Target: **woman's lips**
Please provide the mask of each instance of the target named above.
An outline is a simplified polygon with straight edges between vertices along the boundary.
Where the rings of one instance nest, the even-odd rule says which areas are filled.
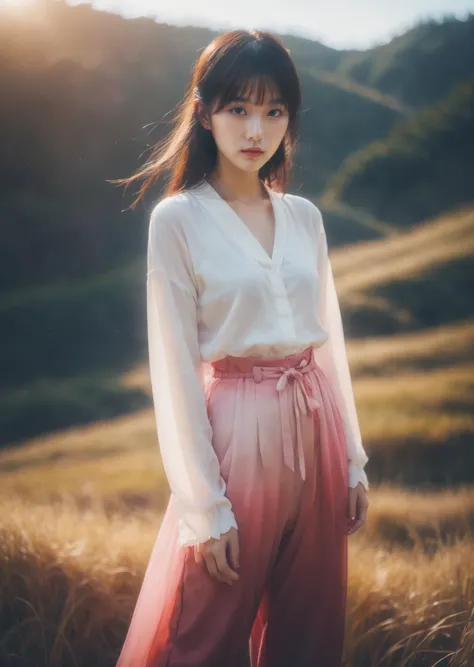
[[[249,157],[258,157],[262,155],[263,155],[263,151],[258,149],[245,149],[241,151],[242,153]]]

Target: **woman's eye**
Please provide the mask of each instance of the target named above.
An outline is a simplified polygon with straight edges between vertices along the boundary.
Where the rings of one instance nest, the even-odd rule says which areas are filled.
[[[237,106],[233,106],[235,107],[230,107],[228,110],[231,114],[236,115],[243,115],[247,112],[245,112],[245,108]],[[282,109],[278,108],[274,108],[269,111],[269,114],[273,117],[278,117],[282,116],[284,112]]]

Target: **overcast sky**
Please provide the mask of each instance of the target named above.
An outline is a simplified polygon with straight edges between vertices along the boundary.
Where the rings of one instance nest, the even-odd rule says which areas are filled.
[[[182,25],[198,25],[211,27],[221,31],[236,28],[257,28],[298,34],[322,41],[324,44],[338,48],[365,48],[389,41],[391,37],[402,33],[420,19],[428,17],[439,18],[447,14],[453,14],[464,19],[469,12],[474,13],[474,0],[367,0],[327,0],[323,2],[316,0],[204,0],[199,3],[194,0],[89,0],[93,6],[120,13],[125,16],[149,16],[159,21]],[[79,0],[70,0],[70,4],[79,4]]]

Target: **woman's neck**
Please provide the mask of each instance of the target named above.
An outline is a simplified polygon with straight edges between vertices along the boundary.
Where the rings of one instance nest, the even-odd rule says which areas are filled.
[[[266,198],[266,192],[257,172],[243,172],[240,170],[224,169],[217,167],[207,180],[223,199],[230,201],[252,202]]]

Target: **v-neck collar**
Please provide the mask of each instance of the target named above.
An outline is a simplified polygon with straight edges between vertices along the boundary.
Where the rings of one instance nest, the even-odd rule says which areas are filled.
[[[283,258],[283,251],[286,235],[286,220],[280,195],[264,183],[272,204],[275,224],[273,249],[271,257],[235,210],[221,197],[208,181],[204,181],[190,190],[209,210],[213,218],[232,241],[252,255],[260,263],[270,268],[279,266]]]

